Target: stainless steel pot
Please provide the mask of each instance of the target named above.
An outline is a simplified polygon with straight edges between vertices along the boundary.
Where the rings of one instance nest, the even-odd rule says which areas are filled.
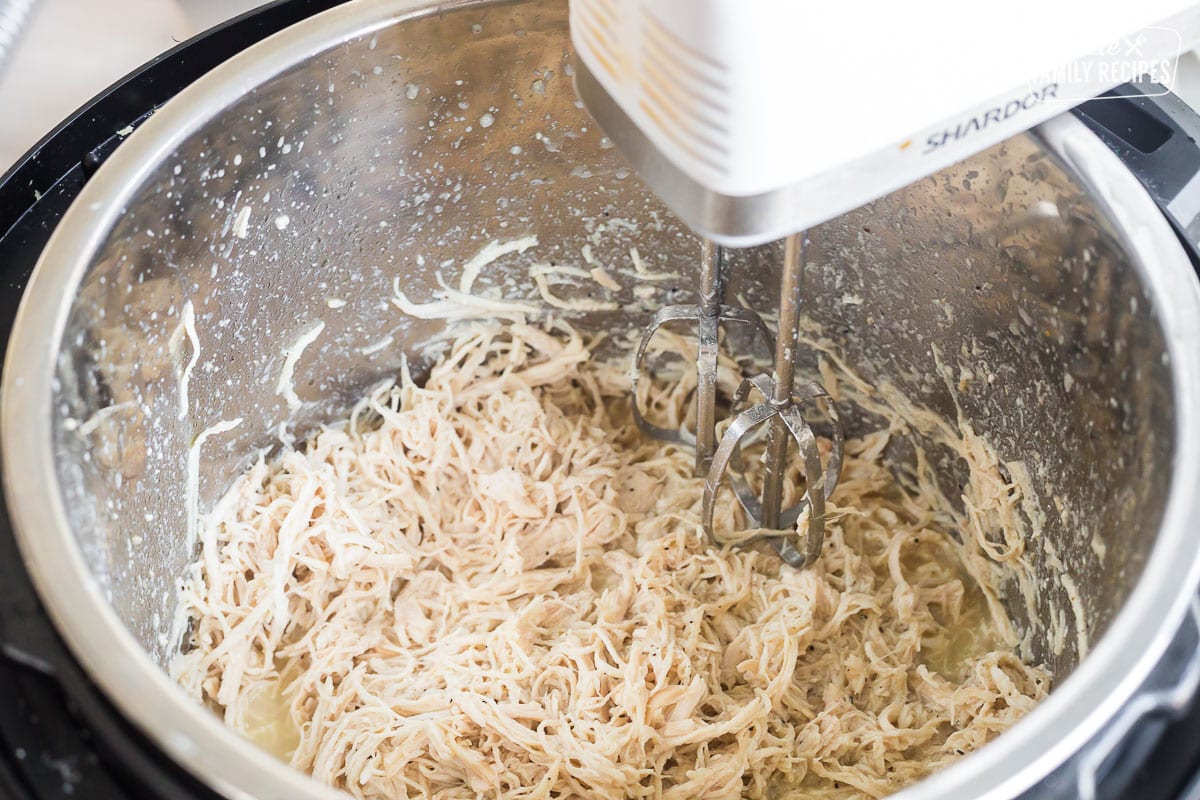
[[[693,294],[697,243],[643,187],[580,108],[573,93],[564,4],[547,1],[423,3],[412,0],[356,0],[265,40],[197,82],[142,125],[89,182],[47,246],[24,299],[5,365],[2,426],[5,489],[28,568],[65,641],[114,703],[174,759],[227,797],[294,798],[336,795],[245,743],[178,691],[166,675],[176,583],[195,551],[187,520],[189,454],[199,438],[198,504],[206,510],[253,453],[277,444],[281,424],[296,435],[342,413],[369,385],[397,372],[403,355],[427,365],[442,324],[408,318],[389,302],[395,281],[413,301],[425,301],[487,242],[537,233],[539,260],[578,264],[585,244],[622,284],[615,310],[568,314],[578,327],[619,333],[640,329],[656,306]],[[1187,691],[1197,661],[1189,644],[1200,558],[1200,290],[1185,254],[1149,198],[1116,158],[1074,119],[1063,117],[813,231],[807,313],[845,359],[870,380],[888,378],[912,399],[950,418],[959,412],[1009,460],[1023,462],[1039,491],[1026,512],[1043,526],[1030,548],[1041,591],[1034,610],[1012,603],[1033,656],[1052,665],[1059,683],[1049,699],[998,741],[902,794],[910,799],[1048,795],[1064,784],[1085,793],[1111,747],[1141,714]],[[738,253],[732,289],[755,307],[773,307],[779,255],[770,247]],[[541,303],[521,259],[509,258],[487,269],[477,285]],[[276,389],[289,349],[321,320],[326,326],[296,364],[296,410]],[[630,247],[658,271],[678,271],[682,278],[648,291],[615,270],[630,267]],[[188,301],[195,310],[198,357],[180,321]],[[961,465],[947,455],[940,465],[947,487],[961,478]],[[200,433],[237,417],[237,428],[205,438]],[[585,297],[597,287],[559,286],[560,295]],[[850,409],[850,428],[874,424]],[[1058,562],[1079,591],[1073,603]],[[958,376],[948,386],[935,361]],[[1095,647],[1080,659],[1085,632]]]

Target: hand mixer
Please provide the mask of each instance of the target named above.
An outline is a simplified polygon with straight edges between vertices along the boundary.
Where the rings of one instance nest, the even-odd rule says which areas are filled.
[[[1062,0],[1015,0],[985,8],[958,0],[935,0],[922,4],[772,0],[570,0],[571,37],[578,54],[576,88],[589,111],[652,189],[702,237],[699,303],[664,307],[652,320],[635,353],[633,417],[643,432],[661,439],[695,445],[696,475],[706,477],[702,516],[710,540],[719,541],[713,522],[718,492],[727,475],[752,529],[737,544],[765,539],[792,566],[808,566],[819,556],[824,536],[825,504],[840,478],[842,435],[834,402],[818,383],[794,384],[807,229],[965,158],[1125,81],[1148,74],[1163,84],[1173,79],[1174,56],[1200,42],[1200,13],[1185,0]],[[773,369],[743,380],[732,398],[734,417],[717,441],[717,365],[721,328],[740,325],[771,341],[764,321],[749,309],[723,302],[728,263],[722,247],[755,245],[785,237]],[[638,404],[637,388],[653,335],[666,324],[693,321],[698,332],[695,434],[649,423]],[[742,447],[765,426],[761,491],[753,491],[742,465]],[[782,508],[789,450],[795,443],[804,477],[802,500]],[[823,460],[814,421],[820,408],[828,453]],[[757,393],[761,401],[741,409]]]

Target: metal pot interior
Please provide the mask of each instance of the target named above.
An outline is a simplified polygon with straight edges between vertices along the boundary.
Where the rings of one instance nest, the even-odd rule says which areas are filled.
[[[622,336],[641,329],[658,306],[695,297],[698,242],[643,186],[575,99],[564,4],[531,0],[423,16],[338,44],[249,90],[152,165],[94,254],[70,305],[55,367],[54,448],[59,486],[74,536],[115,612],[154,662],[165,667],[176,644],[169,636],[178,580],[195,552],[188,540],[184,495],[189,451],[198,434],[221,420],[243,418],[241,426],[204,444],[199,464],[199,509],[207,509],[255,452],[277,446],[281,424],[296,436],[344,414],[369,386],[397,373],[405,356],[419,369],[435,355],[444,323],[408,318],[390,302],[395,280],[412,301],[426,301],[487,243],[536,233],[540,243],[526,256],[509,256],[483,271],[476,290],[542,303],[527,270],[530,260],[582,266],[584,247],[620,282],[619,311],[561,313],[580,329]],[[1077,624],[1061,571],[1073,576],[1088,635],[1096,641],[1130,595],[1154,546],[1167,499],[1177,425],[1163,331],[1128,247],[1070,170],[1049,155],[1037,135],[1024,135],[812,231],[805,313],[842,359],[870,382],[889,381],[916,403],[952,420],[960,414],[1010,462],[1023,462],[1038,493],[1025,509],[1042,531],[1029,547],[1040,590],[1035,620],[1014,601],[1032,656],[1049,664],[1060,681],[1078,665]],[[774,308],[780,252],[771,246],[736,253],[732,293],[756,308]],[[293,412],[276,389],[288,350],[319,321],[326,327],[295,368],[295,388],[304,405]],[[188,357],[176,334],[186,302],[194,307],[200,354],[190,374],[187,413],[181,416],[180,376]],[[652,271],[679,273],[681,280],[649,284],[630,278],[632,247]],[[940,467],[951,497],[963,465],[945,454]],[[879,422],[850,408],[850,432]],[[588,297],[583,285],[556,287],[563,296]],[[1070,635],[1049,636],[1056,613]],[[894,455],[899,465],[912,456],[900,441]]]

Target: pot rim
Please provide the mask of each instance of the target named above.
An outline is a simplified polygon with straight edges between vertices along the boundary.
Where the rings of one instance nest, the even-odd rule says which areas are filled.
[[[114,612],[77,543],[66,514],[54,459],[52,405],[54,370],[70,307],[91,259],[143,180],[198,128],[264,82],[340,43],[411,19],[505,0],[357,0],[313,16],[251,46],[186,88],[137,128],[87,183],[54,232],[40,258],[23,297],[6,356],[0,412],[0,443],[5,491],[18,544],[41,599],[68,647],[117,708],[177,763],[215,791],[229,798],[334,800],[345,796],[252,746],[182,691],[151,659]],[[1080,121],[1065,113],[1041,125],[1033,134],[1091,194],[1130,252],[1161,323],[1174,377],[1172,392],[1176,412],[1175,451],[1168,501],[1156,542],[1137,585],[1094,649],[1051,695],[1007,733],[961,761],[898,793],[898,799],[1009,798],[1029,788],[1083,747],[1138,689],[1171,641],[1200,580],[1200,496],[1200,394],[1200,288],[1190,262],[1170,226],[1133,175]]]

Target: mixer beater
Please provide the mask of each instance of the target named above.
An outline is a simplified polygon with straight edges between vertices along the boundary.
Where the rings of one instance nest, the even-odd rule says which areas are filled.
[[[767,540],[783,560],[794,567],[808,566],[819,556],[824,536],[825,502],[837,485],[842,461],[843,437],[835,405],[825,389],[815,382],[794,386],[795,361],[799,342],[799,315],[806,248],[803,233],[786,237],[780,293],[779,335],[774,341],[773,371],[744,378],[732,398],[732,419],[718,442],[717,437],[717,365],[721,324],[751,326],[768,343],[772,338],[762,318],[747,308],[722,304],[727,265],[722,248],[707,240],[702,241],[700,302],[695,305],[671,305],[659,310],[645,331],[636,352],[633,376],[633,417],[640,430],[650,436],[675,443],[695,444],[695,475],[705,477],[702,517],[706,533],[715,545],[723,542],[713,526],[716,499],[726,474],[749,523],[749,530],[735,539],[739,546]],[[637,388],[652,338],[666,323],[695,319],[698,331],[695,435],[649,423],[639,406]],[[765,425],[767,432],[761,493],[754,492],[743,465],[742,448]],[[791,442],[798,448],[804,481],[803,499],[785,509],[782,504]],[[823,466],[817,434],[803,412],[823,404],[828,426],[829,453]],[[740,411],[754,391],[761,395],[763,400]],[[799,522],[804,522],[804,536],[796,530]]]
[[[726,282],[728,265],[723,248],[706,239],[702,241],[701,262],[701,281],[698,304],[672,304],[660,309],[647,327],[636,351],[632,389],[635,400],[632,405],[633,417],[640,430],[656,439],[695,446],[695,467],[697,475],[706,475],[716,449],[715,427],[716,423],[717,377],[720,327],[722,323],[750,326],[768,346],[773,340],[769,329],[757,314],[743,307],[727,305],[722,302]],[[653,424],[646,419],[636,401],[639,375],[645,371],[645,362],[651,342],[656,332],[668,324],[682,320],[696,320],[698,338],[696,364],[697,382],[695,403],[697,411],[696,431],[694,436],[684,429],[671,429]]]

